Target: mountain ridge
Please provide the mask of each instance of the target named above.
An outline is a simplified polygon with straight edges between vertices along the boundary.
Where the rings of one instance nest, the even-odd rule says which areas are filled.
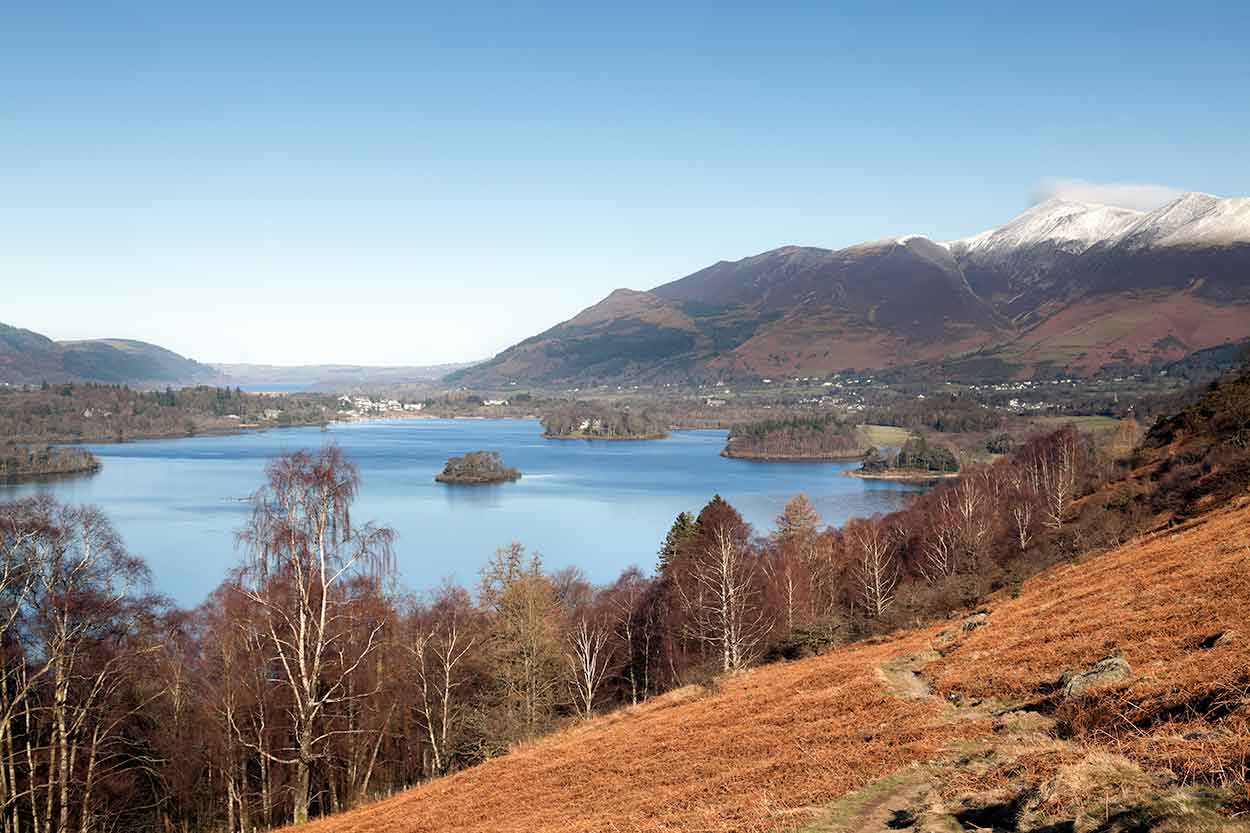
[[[90,381],[103,383],[146,385],[194,383],[216,380],[220,376],[214,369],[155,344],[131,339],[110,338],[58,341],[36,332],[0,323],[0,382],[12,385]]]
[[[447,377],[466,384],[583,383],[620,380],[685,381],[779,375],[824,375],[839,371],[898,368],[981,350],[996,356],[1007,376],[1024,377],[1054,372],[1091,373],[1105,367],[1169,361],[1240,338],[1250,327],[1250,198],[1221,198],[1194,192],[1149,212],[1091,203],[1051,199],[1033,206],[1003,225],[957,240],[939,241],[917,234],[893,236],[837,249],[791,245],[716,264],[645,291],[620,289],[568,320],[501,352],[494,359]]]

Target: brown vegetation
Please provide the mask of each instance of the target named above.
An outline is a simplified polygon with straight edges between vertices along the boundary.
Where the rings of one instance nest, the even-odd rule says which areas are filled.
[[[1006,708],[1054,719],[1065,744],[1059,757],[1001,756],[985,768],[959,765],[951,784],[1052,776],[1109,747],[1146,767],[1151,777],[1245,790],[1247,657],[1235,626],[1247,602],[1248,376],[1217,385],[1175,417],[1158,423],[1129,462],[1116,463],[1088,436],[1068,425],[918,497],[905,510],[825,529],[808,499],[795,497],[763,538],[720,496],[672,523],[653,577],[632,569],[607,586],[595,587],[576,569],[550,570],[518,543],[500,549],[482,569],[476,593],[450,584],[416,599],[394,588],[390,530],[352,517],[357,471],[332,447],[271,462],[240,538],[240,565],[199,610],[177,612],[142,589],[146,574],[97,512],[40,499],[0,507],[0,821],[12,831],[222,829],[235,833],[335,813],[313,830],[787,830],[817,815],[816,807],[914,761],[951,757],[957,741],[988,742]]]
[[[713,689],[685,688],[566,731],[509,755],[345,816],[318,822],[307,829],[343,833],[408,833],[490,829],[503,831],[662,830],[791,830],[815,814],[816,807],[912,762],[928,760],[955,740],[986,736],[994,729],[990,720],[950,721],[937,700],[896,697],[875,671],[888,661],[931,643],[940,627],[728,678]],[[943,698],[995,698],[1040,708],[1052,700],[1063,732],[1190,780],[1242,786],[1250,748],[1250,709],[1245,700],[1250,643],[1236,638],[1205,648],[1212,636],[1240,628],[1250,596],[1250,544],[1242,540],[1250,523],[1250,507],[1244,504],[1185,530],[1130,544],[1079,565],[1063,565],[1027,583],[1020,597],[992,603],[987,624],[962,637],[928,668]],[[1064,670],[1086,666],[1120,646],[1136,671],[1133,681],[1059,703],[1050,687]],[[1034,772],[999,768],[989,777],[1044,780],[1066,762],[1057,751]]]
[[[986,625],[970,633],[948,655],[928,668],[940,693],[966,699],[993,697],[1051,712],[1060,722],[1060,733],[1106,746],[1152,768],[1165,769],[1185,781],[1228,783],[1244,791],[1250,764],[1250,645],[1243,636],[1250,597],[1250,501],[1244,500],[1186,527],[1135,539],[1108,553],[1058,567],[1026,583],[1019,597],[994,604]],[[1056,684],[1062,672],[1083,669],[1112,653],[1124,656],[1133,671],[1131,679],[1067,698]]]

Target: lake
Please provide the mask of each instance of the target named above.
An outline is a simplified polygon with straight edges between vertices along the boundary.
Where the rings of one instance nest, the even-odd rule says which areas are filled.
[[[261,485],[265,461],[284,452],[335,442],[360,469],[363,485],[352,517],[390,524],[399,534],[396,549],[403,583],[411,589],[431,588],[447,576],[473,587],[478,569],[497,548],[515,540],[541,552],[548,568],[577,564],[596,582],[609,582],[631,563],[650,571],[666,531],[679,511],[697,512],[715,493],[730,501],[760,533],[766,533],[790,496],[806,491],[828,524],[900,507],[921,486],[843,477],[854,462],[772,463],[721,458],[726,432],[714,430],[679,431],[660,441],[563,441],[542,439],[537,421],[413,419],[336,424],[327,428],[289,428],[262,432],[86,446],[103,460],[98,474],[46,482],[0,485],[0,501],[48,490],[64,501],[96,504],[107,513],[132,552],[144,556],[153,570],[156,588],[183,605],[197,605],[238,561],[233,534],[245,521],[250,507],[241,501]],[[517,483],[488,486],[451,486],[433,482],[448,457],[477,449],[500,451],[504,462],[525,474]]]

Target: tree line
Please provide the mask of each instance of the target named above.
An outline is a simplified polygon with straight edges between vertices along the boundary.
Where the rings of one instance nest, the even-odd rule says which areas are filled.
[[[807,496],[793,497],[767,534],[758,534],[729,502],[716,495],[699,512],[681,512],[665,536],[652,569],[629,568],[608,585],[594,585],[576,568],[550,570],[519,542],[500,548],[481,569],[475,587],[446,584],[422,594],[406,593],[397,582],[394,530],[353,516],[360,474],[334,445],[272,460],[237,537],[239,558],[221,586],[195,610],[179,610],[151,591],[146,565],[127,552],[106,518],[94,508],[61,505],[46,496],[0,506],[0,824],[3,831],[194,830],[253,831],[339,811],[499,755],[570,721],[764,662],[800,657],[843,642],[959,610],[1063,558],[1118,542],[1136,527],[1127,509],[1116,524],[1077,506],[1118,470],[1089,437],[1069,427],[1032,439],[994,465],[968,467],[959,479],[921,494],[902,510],[828,528]],[[1224,419],[1244,446],[1245,416]]]

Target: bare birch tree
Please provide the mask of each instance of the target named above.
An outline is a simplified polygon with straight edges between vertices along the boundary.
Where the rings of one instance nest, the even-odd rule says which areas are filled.
[[[895,554],[896,547],[891,532],[878,517],[858,522],[848,530],[858,552],[856,575],[862,599],[868,615],[874,618],[881,618],[893,602],[900,571]]]
[[[419,724],[431,750],[433,774],[445,773],[451,764],[451,747],[456,720],[461,709],[457,701],[457,692],[466,682],[461,670],[477,642],[477,638],[467,633],[462,608],[468,608],[468,600],[449,587],[435,609],[432,623],[419,623],[419,629],[408,647],[414,661],[417,703],[415,708]]]
[[[596,695],[606,676],[614,654],[609,643],[609,629],[601,624],[590,624],[584,615],[578,621],[569,636],[570,650],[567,657],[571,672],[570,680],[575,708],[582,717],[588,717],[593,711]]]
[[[1075,429],[1070,427],[1056,433],[1039,455],[1038,466],[1045,503],[1045,524],[1056,531],[1062,527],[1075,494],[1076,484],[1078,446],[1079,438]]]
[[[678,584],[679,593],[688,617],[688,633],[692,638],[717,647],[721,655],[722,671],[742,669],[754,656],[771,626],[771,622],[759,601],[759,561],[746,542],[723,524],[712,530],[709,542],[691,554],[686,580]]]
[[[351,598],[344,590],[356,577],[381,578],[393,572],[392,529],[371,524],[353,526],[350,511],[360,483],[357,471],[332,444],[315,453],[301,451],[273,460],[266,469],[267,483],[252,499],[253,517],[238,538],[248,551],[240,589],[261,611],[262,633],[284,687],[293,701],[294,746],[283,754],[266,752],[270,759],[293,768],[293,821],[298,824],[308,820],[311,770],[335,730],[321,727],[326,708],[351,698],[346,683],[353,673],[376,649],[383,622],[369,626],[360,650],[344,663],[331,662],[340,641],[347,639]]]

